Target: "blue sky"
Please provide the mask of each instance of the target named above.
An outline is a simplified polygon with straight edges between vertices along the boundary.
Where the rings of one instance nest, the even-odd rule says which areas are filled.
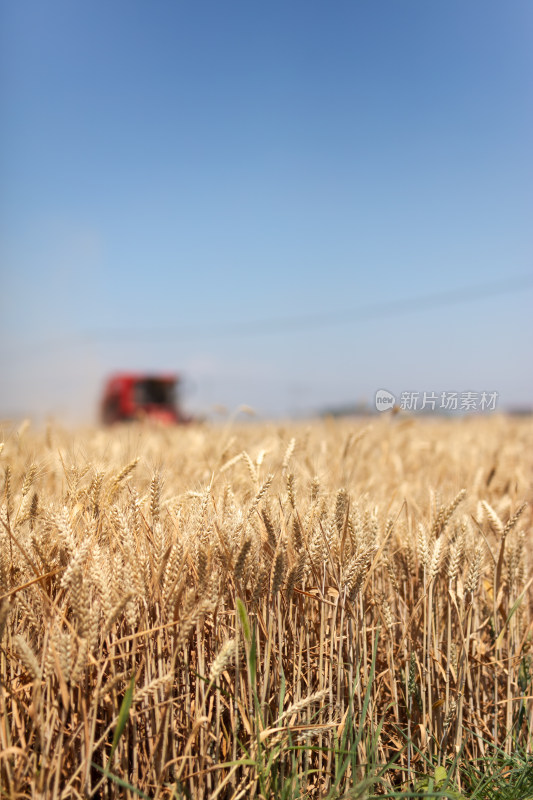
[[[499,391],[501,406],[532,404],[533,198],[533,47],[533,6],[529,1],[387,0],[336,2],[232,2],[5,0],[0,5],[1,132],[0,250],[3,288],[0,301],[0,416],[55,414],[66,419],[93,417],[104,376],[116,369],[181,371],[186,379],[186,403],[190,410],[206,412],[215,405],[251,404],[261,415],[280,415],[372,399],[375,391]],[[464,304],[415,301],[473,287]],[[414,300],[410,312],[396,313],[392,303]]]

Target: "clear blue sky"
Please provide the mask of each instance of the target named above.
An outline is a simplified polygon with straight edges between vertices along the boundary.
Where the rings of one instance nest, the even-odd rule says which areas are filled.
[[[206,411],[215,404],[252,404],[260,414],[285,414],[372,398],[375,391],[499,391],[501,405],[532,404],[533,281],[513,292],[515,276],[533,276],[533,4],[528,0],[403,0],[188,2],[180,0],[2,0],[0,7],[1,185],[0,415],[54,413],[67,418],[93,415],[103,376],[115,369],[177,370],[187,378],[186,402],[190,410]],[[494,284],[511,290],[487,296],[474,288],[470,302],[440,305],[415,298]],[[392,303],[415,300],[411,310],[396,314]]]

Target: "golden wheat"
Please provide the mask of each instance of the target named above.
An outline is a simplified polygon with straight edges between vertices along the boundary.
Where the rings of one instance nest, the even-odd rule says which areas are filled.
[[[49,426],[43,433],[3,426],[0,465],[4,477],[0,500],[0,798],[135,797],[105,776],[121,707],[133,680],[128,722],[113,749],[111,772],[151,798],[172,798],[177,787],[196,798],[254,796],[261,792],[251,759],[262,747],[279,755],[280,776],[293,764],[309,797],[319,797],[332,786],[335,743],[351,718],[377,740],[382,761],[424,772],[426,758],[446,761],[462,746],[466,758],[482,756],[491,741],[510,751],[512,741],[528,736],[533,716],[531,676],[532,605],[530,568],[533,426],[530,421],[496,417],[441,421],[380,418],[371,427],[352,421],[167,428],[133,427],[70,433]],[[364,736],[357,746],[361,765],[368,756]],[[343,781],[359,779],[349,767]]]

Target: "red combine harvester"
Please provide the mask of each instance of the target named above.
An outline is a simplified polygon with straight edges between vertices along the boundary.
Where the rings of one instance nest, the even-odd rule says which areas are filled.
[[[101,406],[101,418],[103,423],[108,425],[118,422],[140,420],[152,420],[168,425],[190,423],[190,418],[184,415],[179,406],[177,388],[180,379],[175,375],[165,374],[161,375],[120,373],[112,376],[107,381]]]

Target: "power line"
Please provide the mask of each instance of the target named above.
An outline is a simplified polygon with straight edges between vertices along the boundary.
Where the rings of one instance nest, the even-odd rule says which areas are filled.
[[[126,342],[137,342],[189,340],[193,338],[197,341],[209,339],[242,336],[250,337],[317,329],[339,325],[356,324],[365,321],[412,314],[417,312],[472,303],[486,299],[519,292],[533,288],[533,274],[515,276],[506,280],[387,301],[364,304],[359,307],[307,314],[266,318],[235,323],[188,325],[179,327],[120,329],[103,329],[76,333],[71,331],[67,336],[30,343],[18,342],[16,346],[31,347],[34,355],[47,351],[53,351],[83,344]]]
[[[503,281],[490,283],[389,301],[365,304],[355,308],[291,316],[273,317],[234,323],[210,325],[136,329],[128,330],[108,330],[89,332],[82,336],[92,341],[165,339],[186,338],[192,336],[199,339],[241,335],[251,336],[313,329],[403,315],[423,311],[463,304],[526,290],[533,287],[533,275],[522,275]]]

